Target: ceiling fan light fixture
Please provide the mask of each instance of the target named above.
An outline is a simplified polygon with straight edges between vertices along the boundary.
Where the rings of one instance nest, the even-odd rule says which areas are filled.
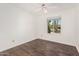
[[[42,9],[44,13],[47,13],[47,8],[45,4],[42,4]]]

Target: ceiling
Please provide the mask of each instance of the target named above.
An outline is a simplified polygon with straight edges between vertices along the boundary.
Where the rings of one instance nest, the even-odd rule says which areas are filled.
[[[75,3],[45,3],[45,4],[47,8],[47,10],[51,12],[51,11],[55,12],[59,10],[61,10],[59,11],[63,10],[70,8],[73,8],[77,6],[79,4]],[[42,8],[41,10],[41,5],[44,3],[15,3],[14,5],[28,11],[33,13],[37,13],[37,15],[40,11],[41,13]]]

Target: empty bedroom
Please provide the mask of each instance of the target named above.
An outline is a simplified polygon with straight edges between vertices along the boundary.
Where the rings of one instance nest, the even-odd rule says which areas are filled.
[[[79,3],[0,3],[0,56],[79,56]]]

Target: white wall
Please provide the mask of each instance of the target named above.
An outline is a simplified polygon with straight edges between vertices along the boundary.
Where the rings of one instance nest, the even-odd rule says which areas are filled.
[[[76,41],[77,41],[76,37],[75,24],[75,20],[76,22],[75,17],[75,11],[77,11],[73,8],[69,8],[71,9],[68,9],[60,11],[53,12],[53,9],[52,12],[48,12],[48,14],[46,15],[42,15],[42,18],[41,15],[38,21],[38,37],[41,38],[51,41],[53,41],[57,42],[71,45],[76,46]],[[59,34],[51,33],[53,34],[48,34],[47,31],[47,17],[54,17],[55,16],[60,16],[62,18],[61,21],[61,26],[62,30],[61,28],[61,33]]]
[[[79,4],[76,9],[75,17],[76,23],[75,21],[76,27],[75,25],[76,29],[76,33],[77,40],[76,44],[78,45],[76,45],[79,52]]]
[[[2,51],[10,48],[18,45],[29,41],[35,38],[34,34],[35,36],[35,23],[34,19],[35,19],[33,15],[32,15],[28,12],[25,11],[25,10],[18,8],[15,6],[12,5],[14,4],[0,4],[0,51]]]

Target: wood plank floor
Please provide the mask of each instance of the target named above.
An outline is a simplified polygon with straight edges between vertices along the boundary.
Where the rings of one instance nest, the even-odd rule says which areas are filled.
[[[52,42],[40,39],[36,39],[27,43],[25,43],[16,47],[10,49],[2,52],[0,54],[2,56],[78,56],[79,55],[77,50],[76,47],[63,44],[55,42]]]

